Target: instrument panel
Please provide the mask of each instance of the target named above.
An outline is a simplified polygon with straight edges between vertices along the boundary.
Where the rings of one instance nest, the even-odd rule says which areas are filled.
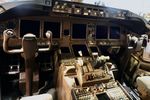
[[[52,11],[56,13],[60,13],[72,15],[83,16],[94,17],[109,18],[109,17],[114,18],[121,19],[125,19],[125,18],[127,15],[128,11],[119,9],[107,8],[105,7],[92,5],[86,4],[83,5],[82,3],[77,3],[75,2],[73,3],[65,1],[55,1],[54,4]]]
[[[52,31],[53,44],[56,43],[60,45],[61,47],[61,45],[78,43],[80,44],[84,42],[84,43],[86,42],[90,44],[95,44],[104,46],[107,45],[123,45],[123,41],[124,37],[123,33],[122,33],[124,29],[122,29],[122,27],[118,25],[118,26],[111,23],[101,24],[100,25],[101,21],[98,22],[92,21],[91,22],[89,18],[88,21],[85,19],[76,19],[72,17],[67,17],[65,18],[69,18],[67,22],[64,17],[59,19],[58,16],[56,17],[51,19],[45,20],[42,19],[42,17],[40,18],[33,19],[29,17],[30,18],[26,18],[20,19],[15,23],[15,31],[18,38],[17,43],[17,44],[20,43],[20,39],[27,33],[33,33],[39,40],[43,40],[44,37],[45,39],[45,32],[48,30]],[[2,28],[5,28],[4,25],[2,25]],[[2,33],[0,38],[3,39],[2,35]],[[13,42],[11,42],[11,45],[13,45]],[[34,26],[34,28],[30,28],[33,26]],[[76,21],[78,20],[79,22]],[[8,26],[7,28],[9,28]],[[41,42],[40,44],[42,44]]]
[[[110,83],[102,84],[104,83],[100,84],[95,84],[97,85],[81,88],[76,88],[72,90],[73,100],[132,100],[129,95],[130,94],[127,94],[124,90],[119,84],[120,83],[114,82],[112,83],[111,81]]]
[[[86,57],[85,55],[82,57],[74,57],[71,59],[61,59],[61,63],[60,67],[65,69],[64,74],[64,79],[69,78],[73,79],[72,80],[71,84],[67,80],[66,84],[69,86],[71,86],[70,90],[71,90],[73,100],[111,100],[121,100],[119,99],[128,100],[132,100],[129,94],[124,89],[120,84],[119,82],[115,81],[114,76],[113,78],[113,73],[110,72],[112,71],[108,68],[109,67],[104,65],[106,64],[99,65],[99,68],[95,68],[92,64],[94,62],[93,58],[89,57]],[[92,46],[95,48],[92,50],[96,51],[95,50],[97,51],[98,47]],[[69,69],[70,67],[70,70],[66,71],[66,69]],[[90,49],[90,47],[87,48]],[[71,67],[72,66],[74,67]],[[71,85],[72,84],[74,85]]]

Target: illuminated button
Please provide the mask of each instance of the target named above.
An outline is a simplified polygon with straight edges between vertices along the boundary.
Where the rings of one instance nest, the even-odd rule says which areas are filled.
[[[84,12],[84,15],[88,15],[88,13],[86,12]]]
[[[79,13],[80,11],[80,9],[77,9],[76,12]]]
[[[56,8],[59,9],[60,7],[60,5],[57,5]]]
[[[55,5],[59,4],[57,3],[59,2],[55,2]]]
[[[64,5],[60,8],[64,9],[66,7]]]
[[[102,11],[100,11],[100,15],[103,16],[104,14],[104,12]]]
[[[91,13],[91,10],[88,10],[89,13]]]

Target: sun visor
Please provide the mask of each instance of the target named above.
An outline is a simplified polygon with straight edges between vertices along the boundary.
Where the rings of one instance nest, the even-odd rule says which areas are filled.
[[[113,19],[109,21],[116,24],[118,24],[125,27],[130,30],[140,35],[142,34],[146,34],[145,33],[150,31],[150,28],[147,26],[150,26],[146,21],[141,18],[132,17],[131,19],[131,17],[126,19],[121,20],[123,19],[117,20],[119,19]]]
[[[0,15],[0,21],[3,20],[7,20],[7,19],[19,17],[24,16],[33,16],[37,15],[35,16],[40,15],[48,15],[51,7],[52,5],[52,3],[50,2],[44,4],[44,2],[37,2],[40,0],[37,0],[35,3],[35,0],[29,0],[31,1],[27,0],[29,1],[21,1],[9,2],[0,4],[0,7],[4,9],[4,10]]]

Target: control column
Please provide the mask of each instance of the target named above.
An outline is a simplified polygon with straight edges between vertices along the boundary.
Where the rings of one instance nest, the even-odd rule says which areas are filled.
[[[32,95],[32,90],[33,76],[33,68],[35,65],[35,59],[36,53],[38,49],[37,43],[36,36],[32,34],[28,34],[24,35],[24,36],[22,40],[23,54],[23,55],[25,62],[25,68],[26,82],[26,93],[27,97],[28,95]]]

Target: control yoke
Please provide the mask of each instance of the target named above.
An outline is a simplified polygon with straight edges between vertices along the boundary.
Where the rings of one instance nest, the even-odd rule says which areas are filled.
[[[23,48],[17,49],[9,50],[8,47],[8,43],[10,38],[15,38],[16,37],[14,33],[15,33],[13,29],[8,29],[4,31],[3,34],[3,50],[7,53],[23,53]],[[52,32],[51,31],[47,31],[46,34],[46,36],[48,40],[47,39],[48,44],[47,42],[48,46],[47,48],[38,48],[37,52],[38,51],[41,52],[50,50],[52,41]],[[30,35],[25,36],[28,37],[26,36],[32,37]],[[23,43],[22,46],[23,47]]]
[[[35,65],[35,58],[37,54],[38,50],[40,52],[49,51],[51,47],[52,39],[52,33],[51,31],[47,31],[46,34],[48,47],[46,48],[38,48],[38,45],[36,36],[31,33],[29,33],[23,36],[22,41],[22,48],[18,49],[9,50],[8,47],[8,43],[10,38],[14,38],[15,37],[14,32],[14,30],[10,29],[8,29],[3,32],[4,41],[3,39],[3,50],[7,53],[13,54],[14,53],[19,53],[23,54],[23,57],[25,61],[25,66],[26,82],[26,94],[27,96],[32,95],[32,90],[33,74],[33,68]]]
[[[23,49],[19,49],[9,50],[8,47],[8,43],[10,39],[11,38],[15,38],[16,37],[14,33],[15,33],[13,29],[8,29],[4,31],[3,34],[3,48],[4,52],[9,53],[22,53],[23,51]]]

